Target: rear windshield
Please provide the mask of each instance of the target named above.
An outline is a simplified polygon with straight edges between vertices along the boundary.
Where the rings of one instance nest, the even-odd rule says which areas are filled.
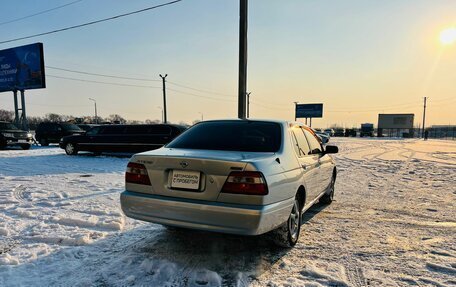
[[[77,125],[73,124],[61,124],[62,128],[67,131],[81,131],[81,130]]]
[[[14,125],[10,123],[0,123],[0,129],[3,130],[17,130],[17,127]]]
[[[254,152],[276,152],[280,149],[281,141],[281,127],[277,123],[249,121],[236,121],[228,122],[206,122],[195,125],[166,146],[170,148],[192,149],[215,150]]]

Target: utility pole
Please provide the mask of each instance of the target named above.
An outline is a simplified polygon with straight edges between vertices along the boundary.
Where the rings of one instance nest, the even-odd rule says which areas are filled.
[[[424,97],[424,103],[423,116],[422,131],[422,136],[424,139],[425,133],[425,121],[426,109],[426,105],[427,97]]]
[[[295,106],[295,112],[294,110],[295,114],[295,121],[297,121],[296,109],[297,109],[298,102],[294,102]]]
[[[162,78],[163,88],[163,123],[167,123],[167,115],[166,98],[166,80],[165,80],[168,75],[166,73],[164,77],[160,74],[159,76]]]
[[[202,112],[198,112],[201,116],[201,121],[204,121],[204,116]]]
[[[247,98],[247,118],[249,118],[249,114],[250,102],[250,96],[251,92],[249,92],[246,94]]]
[[[95,123],[98,124],[97,108],[96,100],[91,98],[88,99],[94,102],[95,118]]]
[[[161,110],[161,122],[164,123],[163,113],[163,109],[159,106],[156,107]]]
[[[248,11],[248,0],[240,0],[240,11],[239,34],[239,64],[238,97],[238,116],[241,120],[246,118],[246,96],[247,74],[247,33]]]

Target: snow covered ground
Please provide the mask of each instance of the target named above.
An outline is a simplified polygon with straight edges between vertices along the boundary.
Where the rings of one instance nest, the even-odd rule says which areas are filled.
[[[299,286],[456,286],[456,142],[432,140],[427,141],[415,140],[333,138],[330,143],[339,145],[340,153],[336,155],[339,172],[336,187],[336,201],[329,206],[317,205],[306,213],[300,240],[295,249],[285,250],[272,246],[266,236],[254,237],[243,237],[192,231],[172,231],[158,225],[132,220],[123,216],[119,204],[119,195],[124,185],[123,174],[129,157],[93,156],[89,154],[73,157],[67,156],[57,147],[37,148],[27,151],[16,150],[0,151],[0,286]]]

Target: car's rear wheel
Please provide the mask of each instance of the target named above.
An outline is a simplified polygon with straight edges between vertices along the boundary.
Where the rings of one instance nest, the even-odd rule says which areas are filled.
[[[67,155],[76,155],[78,152],[76,145],[72,143],[67,143],[65,146],[65,151]]]
[[[282,225],[278,228],[272,232],[274,243],[282,247],[288,247],[286,248],[292,247],[296,244],[299,238],[301,225],[301,211],[299,199],[300,198],[296,197],[289,217],[287,221]]]
[[[48,140],[45,138],[41,138],[39,141],[40,145],[43,146],[48,146],[49,144]]]
[[[333,203],[332,202],[334,198],[335,182],[336,177],[333,175],[329,186],[328,187],[327,191],[324,194],[320,199],[320,203],[327,204]]]

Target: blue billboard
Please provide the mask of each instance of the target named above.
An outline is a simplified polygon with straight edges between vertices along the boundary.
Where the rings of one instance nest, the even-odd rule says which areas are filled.
[[[19,90],[23,90],[45,88],[44,58],[43,55],[43,43],[36,43],[28,45],[2,50],[0,50],[0,92]]]
[[[319,118],[323,117],[323,104],[319,103],[321,104],[297,104],[295,114],[296,114],[296,118]]]

